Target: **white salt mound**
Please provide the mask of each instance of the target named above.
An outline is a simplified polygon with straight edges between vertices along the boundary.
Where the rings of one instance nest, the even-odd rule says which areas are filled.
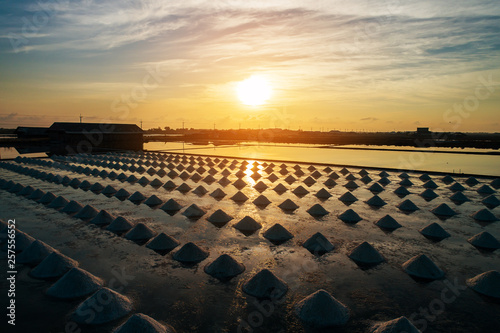
[[[256,221],[251,217],[250,216],[246,216],[233,226],[233,227],[241,231],[256,231],[262,227],[261,224]]]
[[[422,333],[405,317],[403,316],[386,322],[380,323],[374,326],[370,332],[373,333]]]
[[[16,262],[18,263],[30,265],[37,265],[51,253],[55,251],[52,247],[39,240],[35,240],[23,251],[20,254],[16,255]]]
[[[232,200],[236,202],[244,202],[248,200],[248,198],[245,194],[240,191],[239,191],[231,197],[231,201]]]
[[[169,326],[166,327],[150,317],[141,313],[136,313],[129,318],[125,323],[114,330],[113,333],[169,333],[175,333],[175,330]]]
[[[151,196],[145,201],[143,203],[150,207],[152,207],[160,205],[164,202],[154,194]]]
[[[125,316],[132,311],[133,307],[131,300],[124,296],[108,288],[102,288],[80,304],[70,318],[75,322],[79,324],[95,325],[107,323]],[[95,305],[99,303],[101,311],[95,311]],[[95,316],[89,316],[88,313],[93,313]],[[106,302],[102,302],[101,300],[106,300]]]
[[[270,204],[271,202],[266,196],[262,195],[258,196],[253,202],[256,206],[266,206]]]
[[[295,313],[303,323],[312,328],[324,328],[345,325],[349,319],[349,309],[343,304],[336,299],[325,290],[319,290],[295,304]]]
[[[74,217],[77,218],[84,220],[89,220],[95,217],[99,212],[94,207],[90,205],[87,205],[79,211]]]
[[[319,232],[317,232],[308,239],[303,243],[303,247],[310,251],[311,253],[320,255],[331,251],[334,249],[334,245],[323,235]]]
[[[384,261],[384,259],[380,253],[370,244],[367,242],[363,242],[351,251],[348,256],[354,261],[361,264],[372,265],[380,263]]]
[[[315,217],[321,217],[330,213],[319,204],[315,204],[306,211],[312,216]]]
[[[59,277],[63,275],[72,268],[78,266],[78,262],[64,255],[57,251],[55,251],[50,254],[33,269],[30,273],[31,277],[42,279],[49,279]]]
[[[146,247],[157,251],[170,251],[177,247],[181,243],[174,238],[162,232],[146,244]]]
[[[299,206],[292,201],[293,200],[287,199],[284,201],[279,205],[278,206],[279,208],[285,211],[293,211],[299,208]]]
[[[343,213],[339,215],[339,219],[346,223],[356,223],[362,220],[362,219],[354,210],[350,209],[348,209]]]
[[[229,279],[236,276],[240,274],[245,270],[245,266],[241,263],[238,262],[229,255],[227,254],[223,254],[216,259],[216,260],[209,264],[205,266],[204,271],[208,274],[217,279],[224,280]]]
[[[367,204],[373,207],[381,207],[387,204],[384,200],[377,195],[372,196],[370,199],[366,201]]]
[[[426,255],[422,254],[414,257],[405,262],[402,266],[406,273],[412,276],[419,278],[431,280],[439,279],[444,277],[445,273],[429,258]]]
[[[271,271],[267,269],[263,269],[248,280],[243,284],[242,289],[245,293],[258,298],[279,299],[283,297],[287,291],[288,287],[286,283],[275,275]]]
[[[407,212],[413,212],[420,209],[410,200],[408,199],[404,201],[397,206],[400,210]]]
[[[445,203],[443,203],[438,206],[432,209],[431,212],[437,216],[444,217],[451,217],[457,214],[457,212],[456,212]]]
[[[49,204],[47,206],[48,208],[52,208],[57,209],[61,208],[65,206],[69,203],[69,200],[68,200],[62,196],[60,196],[55,199]]]
[[[72,299],[86,296],[100,289],[104,284],[103,280],[78,267],[74,267],[65,274],[45,292],[50,296],[62,299]]]
[[[495,298],[500,298],[500,272],[494,270],[490,270],[492,271],[485,272],[474,277],[466,281],[468,286],[475,291],[484,295]]]
[[[202,261],[208,257],[209,252],[201,248],[197,245],[191,242],[184,244],[173,256],[173,259],[183,263],[193,264]]]
[[[83,207],[79,202],[72,200],[60,211],[69,214],[71,214],[79,212]]]
[[[352,203],[358,200],[351,192],[345,192],[341,197],[340,195],[339,200],[345,203]]]
[[[494,222],[499,220],[492,212],[487,209],[481,209],[473,214],[472,217],[476,220],[482,222]]]
[[[173,199],[169,199],[165,204],[160,207],[160,209],[165,211],[168,212],[178,211],[183,208],[182,207],[182,206]]]

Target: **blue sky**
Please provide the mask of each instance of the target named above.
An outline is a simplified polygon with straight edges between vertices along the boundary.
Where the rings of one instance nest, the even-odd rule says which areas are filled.
[[[493,83],[469,110],[461,111],[466,103],[473,103],[477,88],[484,81],[500,82],[500,3],[496,1],[315,1],[181,1],[81,1],[49,0],[45,1],[2,1],[0,16],[0,126],[31,125],[48,125],[53,121],[78,121],[79,113],[88,121],[144,122],[144,127],[163,126],[180,127],[183,121],[190,127],[211,128],[215,122],[219,128],[256,127],[279,127],[325,129],[409,130],[417,126],[456,131],[497,131],[500,126],[500,84]],[[265,77],[274,89],[267,104],[258,107],[246,107],[237,99],[235,88],[239,82],[255,74]]]

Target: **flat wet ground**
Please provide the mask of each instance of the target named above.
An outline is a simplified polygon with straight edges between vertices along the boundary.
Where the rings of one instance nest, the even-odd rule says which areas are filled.
[[[335,332],[365,332],[374,322],[390,320],[403,315],[411,319],[417,327],[428,332],[495,332],[500,324],[500,304],[463,287],[467,279],[486,271],[500,269],[500,252],[482,253],[466,241],[469,237],[486,230],[500,239],[500,222],[479,225],[470,215],[485,206],[480,202],[485,196],[475,192],[481,185],[490,183],[492,179],[478,178],[480,183],[472,187],[465,184],[465,178],[453,177],[467,189],[463,193],[472,201],[459,205],[454,204],[449,198],[453,193],[441,180],[442,175],[429,174],[439,187],[435,191],[439,196],[428,203],[419,195],[424,189],[418,173],[409,173],[414,185],[409,187],[410,195],[400,199],[394,192],[401,180],[398,172],[389,172],[391,181],[379,195],[389,204],[375,210],[365,203],[373,195],[360,180],[359,169],[349,168],[360,187],[351,193],[359,199],[348,207],[337,198],[349,190],[343,186],[348,182],[337,167],[332,167],[340,176],[335,187],[328,189],[323,184],[328,178],[323,166],[316,166],[322,175],[310,188],[301,181],[311,175],[307,164],[300,164],[305,174],[299,177],[293,174],[295,163],[288,163],[287,170],[298,180],[289,186],[277,166],[273,169],[279,180],[271,182],[260,166],[262,178],[256,181],[249,177],[249,166],[243,179],[247,184],[242,190],[250,199],[242,205],[229,200],[238,190],[232,185],[223,186],[216,182],[210,185],[200,181],[173,179],[177,186],[185,182],[193,189],[202,184],[209,192],[201,197],[191,192],[187,194],[97,177],[31,164],[22,165],[38,170],[125,189],[131,193],[139,190],[146,198],[154,194],[164,201],[172,198],[183,205],[183,210],[172,216],[161,210],[74,188],[52,183],[0,168],[0,177],[75,200],[84,205],[88,204],[134,222],[144,222],[157,232],[164,232],[178,239],[181,243],[194,242],[210,251],[209,257],[195,266],[187,267],[172,259],[171,254],[162,255],[103,229],[20,196],[0,190],[1,218],[5,220],[15,218],[19,229],[43,241],[79,262],[82,268],[105,280],[108,286],[131,298],[134,303],[134,312],[141,312],[172,326],[180,332],[322,332],[303,327],[294,314],[293,304],[319,289],[325,289],[350,308],[351,317],[347,324]],[[49,298],[43,293],[53,282],[33,279],[27,273],[31,268],[19,264],[16,289],[17,319],[16,331],[64,332],[70,315],[81,300],[67,302]],[[277,302],[261,301],[242,292],[241,285],[263,268],[268,268],[289,285],[286,296]],[[401,264],[417,254],[427,254],[446,274],[444,279],[426,283],[416,281],[403,271]],[[246,266],[245,272],[228,282],[220,282],[205,273],[203,267],[225,252]],[[346,255],[363,240],[369,242],[386,258],[385,262],[373,268],[363,270]],[[322,232],[335,246],[335,250],[318,258],[300,245],[315,232]],[[261,235],[274,223],[280,223],[295,237],[280,245],[273,245]],[[440,242],[432,242],[421,235],[418,230],[433,222],[439,223],[452,236]],[[248,214],[262,224],[262,230],[247,237],[231,226]],[[388,234],[373,223],[388,213],[404,226]],[[220,229],[205,219],[219,208],[235,218]],[[445,202],[459,214],[443,222],[429,210]],[[207,213],[197,221],[189,220],[180,213],[194,202]],[[353,225],[342,222],[337,216],[348,209],[352,209],[364,219]],[[79,327],[84,332],[108,332],[127,318],[106,325]],[[319,202],[330,214],[316,220],[305,211]],[[412,201],[421,209],[411,214],[404,214],[395,206],[407,199]],[[276,206],[286,199],[294,201],[300,208],[290,215]],[[0,259],[0,271],[2,294],[6,292],[6,254]],[[262,193],[272,202],[266,208],[260,208],[251,203]],[[323,202],[313,195],[324,187],[333,195]],[[311,193],[301,198],[290,192],[301,184]],[[228,195],[219,201],[208,195],[219,187]],[[251,187],[261,180],[270,188],[260,193]],[[280,182],[289,190],[280,195],[272,190]],[[163,183],[171,179],[167,176],[161,177],[135,173],[136,177],[159,178]],[[371,178],[377,182],[380,170],[367,169]],[[218,181],[222,176],[216,162],[214,176]],[[234,183],[239,165],[228,178]],[[499,208],[491,210],[497,217]],[[111,172],[110,168],[96,167]]]

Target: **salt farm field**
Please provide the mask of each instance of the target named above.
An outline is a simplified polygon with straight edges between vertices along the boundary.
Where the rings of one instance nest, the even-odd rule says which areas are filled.
[[[120,325],[133,313],[143,313],[179,332],[332,332],[306,327],[295,314],[295,304],[321,288],[325,290],[349,308],[350,319],[335,332],[368,332],[374,324],[404,316],[412,319],[416,327],[426,332],[494,332],[499,325],[500,303],[465,286],[467,280],[487,271],[500,269],[499,251],[485,251],[470,244],[468,239],[484,231],[500,239],[500,224],[480,220],[499,215],[495,202],[499,180],[478,176],[476,185],[467,177],[453,176],[448,182],[443,174],[418,172],[405,174],[391,170],[382,178],[378,169],[366,169],[367,176],[359,169],[290,163],[273,165],[258,160],[228,159],[191,155],[150,153],[146,154],[113,154],[76,157],[61,157],[56,160],[20,158],[0,164],[0,192],[1,220],[16,219],[18,229],[78,262],[79,267],[104,280],[104,285],[131,299],[133,309],[119,318],[103,324],[78,326],[85,332],[108,332]],[[57,281],[36,279],[28,274],[33,267],[19,264],[17,280],[17,331],[63,332],[67,322],[74,320],[73,312],[87,296],[69,301],[47,296],[44,292]],[[123,217],[134,224],[143,223],[157,235],[163,232],[179,241],[179,245],[169,253],[157,253],[143,244],[139,244],[89,222],[94,216],[82,219],[63,212],[65,205],[53,209],[28,197],[37,189],[78,202],[81,207],[89,205],[95,208],[95,213],[104,210],[114,217]],[[285,295],[274,303],[264,302],[242,290],[245,283],[265,267],[289,285]],[[431,281],[414,280],[401,265],[419,254],[425,254],[445,273],[444,277]],[[229,254],[246,269],[228,281],[222,282],[206,273],[204,267],[223,254]],[[362,242],[368,242],[384,258],[383,262],[369,268],[358,264],[348,256]],[[210,253],[200,263],[185,265],[172,257],[189,241]],[[302,244],[318,231],[333,244],[334,250],[321,255],[310,253]],[[265,238],[266,231],[277,223],[281,225],[294,237],[278,245]],[[440,241],[427,239],[418,231],[433,223],[439,224],[451,236]],[[233,227],[247,215],[262,226],[250,235]],[[393,217],[401,226],[391,232],[374,224],[386,215]],[[214,225],[209,219],[219,208],[233,218],[227,223]],[[124,197],[119,201],[114,192],[121,189],[131,194],[138,191],[145,197],[134,203]],[[164,211],[161,206],[171,198],[183,207],[178,211]],[[307,210],[319,203],[327,215],[313,217]],[[408,199],[419,209],[411,213],[397,207]],[[284,210],[277,206],[288,199],[299,207],[294,210]],[[449,302],[440,301],[444,291],[450,285],[459,287],[447,295]],[[150,207],[143,201],[154,195],[161,201]],[[437,196],[431,200],[421,197],[426,187]],[[194,203],[200,209],[202,216],[188,216]],[[448,217],[448,210],[442,205],[435,215],[431,210],[445,203],[456,215]],[[239,191],[249,199],[237,202],[231,198]],[[102,184],[92,190],[81,185],[85,181]],[[351,204],[338,199],[347,197],[350,192],[357,200]],[[122,171],[125,177],[135,175],[136,181],[117,180]],[[293,193],[299,186],[307,191],[303,196]],[[210,195],[221,189],[226,195],[216,198]],[[273,190],[280,184],[286,189],[282,194]],[[459,204],[458,200],[460,192],[469,200]],[[268,205],[255,204],[265,199],[261,195],[268,199]],[[362,219],[358,222],[341,220],[358,217]],[[8,285],[2,274],[2,291]],[[128,279],[116,279],[121,271]],[[422,310],[432,313],[425,320]],[[174,183],[169,189],[163,187],[169,181]],[[2,256],[2,267],[6,267],[6,258]],[[158,186],[150,186],[155,178]]]

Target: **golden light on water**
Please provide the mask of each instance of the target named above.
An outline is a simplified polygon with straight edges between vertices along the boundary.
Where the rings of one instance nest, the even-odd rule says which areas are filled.
[[[263,104],[271,97],[272,89],[269,83],[266,79],[258,75],[254,75],[249,78],[239,83],[236,88],[238,96],[241,102],[246,105],[253,106],[258,106]]]

